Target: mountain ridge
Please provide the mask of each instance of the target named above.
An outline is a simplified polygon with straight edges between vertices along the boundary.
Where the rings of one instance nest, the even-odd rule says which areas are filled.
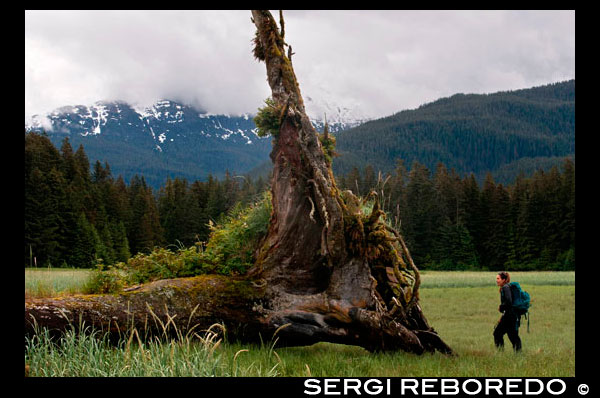
[[[520,170],[528,174],[539,167],[547,168],[566,157],[574,158],[574,117],[575,79],[569,81],[523,89],[485,94],[456,94],[424,104],[415,109],[403,110],[389,116],[372,120],[358,119],[350,109],[332,106],[320,107],[329,111],[322,116],[327,118],[330,132],[336,135],[338,156],[333,163],[335,174],[346,174],[355,167],[361,169],[369,165],[383,172],[391,172],[400,158],[409,168],[416,160],[433,171],[438,161],[462,174],[473,172],[480,182],[488,171],[501,181],[509,182]],[[127,180],[137,173],[143,175],[151,186],[160,187],[168,176],[204,180],[210,175],[220,178],[225,172],[266,176],[270,166],[271,137],[258,137],[252,114],[218,115],[167,99],[162,99],[149,106],[143,107],[131,105],[124,101],[99,101],[89,106],[81,105],[63,106],[48,114],[35,116],[25,131],[47,131],[52,142],[60,148],[63,139],[68,136],[72,147],[82,145],[92,161],[108,162],[115,175],[121,174]],[[323,119],[313,119],[316,130],[323,131]]]
[[[91,105],[66,105],[44,115],[34,115],[26,126],[26,131],[46,131],[52,142],[60,148],[65,137],[69,138],[71,145],[75,147],[82,145],[92,161],[108,162],[115,174],[122,174],[126,181],[136,174],[143,174],[150,186],[160,187],[167,176],[204,180],[210,175],[218,178],[227,173],[246,173],[263,162],[268,161],[271,148],[271,137],[258,137],[252,114],[246,113],[239,115],[214,114],[168,99],[162,99],[149,106],[136,106],[123,101],[97,101]],[[352,126],[354,122],[329,122],[330,131],[337,132]],[[313,122],[316,129],[322,129],[324,123],[316,118]]]
[[[575,79],[567,81],[525,89],[487,94],[457,94],[425,104],[413,110],[404,110],[387,117],[369,121],[346,131],[337,139],[337,150],[341,155],[334,163],[334,172],[346,174],[354,167],[363,168],[368,164],[383,172],[391,172],[396,165],[396,159],[403,159],[408,168],[415,160],[434,171],[438,161],[462,174],[474,173],[480,182],[488,171],[494,174],[502,169],[505,182],[515,177],[515,173],[505,174],[511,164],[525,164],[520,159],[529,158],[557,159],[575,156]],[[527,174],[533,169],[520,167]]]

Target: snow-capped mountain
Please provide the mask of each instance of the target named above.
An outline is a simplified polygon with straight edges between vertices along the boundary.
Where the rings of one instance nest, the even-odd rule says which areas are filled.
[[[322,131],[326,118],[330,132],[336,133],[359,125],[371,119],[360,111],[361,107],[360,104],[351,101],[343,104],[330,93],[324,89],[320,89],[316,96],[306,95],[304,99],[306,110],[314,125],[317,130]]]
[[[146,135],[156,143],[155,149],[161,151],[163,146],[175,141],[179,137],[185,137],[192,135],[217,138],[250,144],[255,140],[266,140],[256,135],[256,127],[249,115],[234,116],[224,115],[211,115],[188,106],[169,100],[161,100],[149,107],[135,107],[124,102],[118,101],[112,102],[100,101],[90,106],[79,105],[62,107],[46,115],[34,115],[30,124],[26,128],[30,130],[41,130],[45,128],[49,134],[76,136],[94,136],[104,133],[120,136],[126,139],[136,135]]]
[[[244,173],[267,161],[272,146],[270,137],[258,137],[252,114],[232,115],[211,114],[177,102],[165,99],[146,107],[134,106],[122,101],[100,101],[88,106],[82,105],[61,107],[45,115],[35,115],[26,126],[26,131],[45,131],[59,149],[66,136],[74,149],[82,145],[91,162],[107,161],[115,175],[121,174],[127,179],[137,173],[145,176],[151,185],[160,186],[167,175],[184,177],[192,180],[205,178],[210,174],[220,178],[226,171]],[[356,125],[356,121],[345,122],[332,112],[327,114],[330,132],[335,133]],[[318,131],[322,131],[324,122],[317,118],[312,123]]]

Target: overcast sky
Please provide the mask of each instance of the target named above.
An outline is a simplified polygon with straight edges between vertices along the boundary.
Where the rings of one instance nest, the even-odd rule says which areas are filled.
[[[284,11],[286,39],[296,53],[292,60],[303,96],[312,98],[316,105],[307,108],[312,117],[320,116],[319,102],[352,109],[357,116],[378,118],[458,93],[486,93],[524,88],[572,79],[575,75],[575,11],[301,11]],[[200,107],[211,113],[254,113],[270,93],[266,80],[265,65],[253,59],[251,41],[255,30],[248,11],[51,11],[25,11],[25,116],[47,113],[63,105],[90,105],[99,100],[123,100],[143,107],[163,98],[176,100]]]

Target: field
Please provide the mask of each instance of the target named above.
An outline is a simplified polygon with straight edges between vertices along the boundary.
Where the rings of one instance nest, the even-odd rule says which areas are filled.
[[[64,294],[82,293],[85,285],[90,275],[90,270],[84,269],[54,268],[25,268],[25,297],[47,297]]]
[[[373,354],[359,347],[321,343],[308,347],[280,348],[274,340],[266,341],[260,346],[241,345],[233,342],[219,342],[212,333],[205,334],[202,339],[185,337],[178,341],[140,342],[133,335],[125,336],[119,347],[112,347],[100,336],[95,337],[67,335],[61,345],[50,345],[43,335],[26,344],[25,361],[30,367],[32,376],[217,376],[416,377],[422,376],[439,377],[575,377],[575,272],[514,272],[510,276],[532,295],[529,332],[525,320],[520,329],[524,352],[515,355],[507,338],[505,351],[498,352],[493,345],[492,330],[498,318],[499,295],[494,272],[424,272],[422,273],[421,304],[429,322],[459,356],[449,357],[437,353],[420,356],[399,352],[395,353]],[[87,271],[28,269],[26,273],[26,295],[37,296],[74,293],[84,287]]]

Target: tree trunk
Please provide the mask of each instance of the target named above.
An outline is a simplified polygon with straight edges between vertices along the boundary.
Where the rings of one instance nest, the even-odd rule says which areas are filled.
[[[322,341],[362,346],[369,350],[403,350],[416,353],[439,351],[449,354],[453,352],[429,325],[420,308],[418,294],[420,275],[400,235],[385,223],[385,216],[374,193],[367,198],[374,205],[369,215],[361,212],[361,200],[348,191],[340,192],[336,186],[329,161],[326,157],[318,137],[307,116],[291,62],[291,48],[286,57],[282,14],[280,18],[281,31],[269,11],[252,10],[252,20],[256,26],[254,56],[266,64],[267,76],[278,117],[278,127],[271,156],[274,165],[272,183],[273,211],[267,236],[257,252],[256,265],[243,277],[203,276],[150,283],[135,291],[105,296],[78,296],[70,298],[26,300],[26,333],[34,333],[32,321],[60,330],[66,327],[68,317],[73,324],[81,317],[89,325],[119,334],[132,325],[142,334],[162,333],[167,323],[184,334],[194,325],[203,330],[218,322],[225,324],[229,336],[245,341],[259,341],[277,334],[279,345],[308,345]]]

